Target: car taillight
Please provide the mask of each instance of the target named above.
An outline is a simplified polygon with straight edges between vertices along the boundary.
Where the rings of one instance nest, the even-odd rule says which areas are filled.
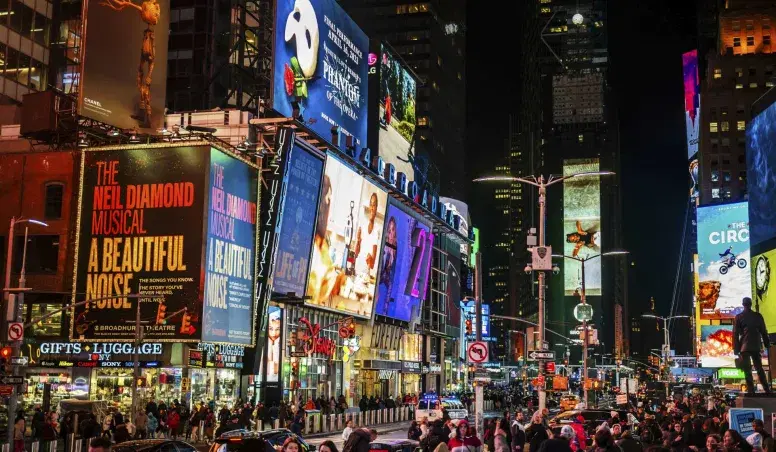
[[[243,438],[241,437],[231,437],[233,438],[229,438],[228,441],[230,443],[241,443],[243,442]]]
[[[389,452],[389,450],[385,449],[372,449],[373,452]]]

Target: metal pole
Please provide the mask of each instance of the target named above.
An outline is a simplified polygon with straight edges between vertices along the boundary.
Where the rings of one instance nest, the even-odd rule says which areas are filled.
[[[585,409],[589,409],[588,390],[588,348],[589,334],[586,317],[583,319],[583,331],[584,335],[583,346],[583,385]],[[581,259],[581,303],[586,304],[585,271],[585,259]]]
[[[7,244],[6,260],[5,277],[4,288],[10,288],[11,278],[12,261],[13,247],[14,229],[15,229],[16,218],[12,217],[10,223]],[[7,301],[10,298],[9,293],[6,293],[5,297]]]
[[[482,269],[481,254],[479,251],[475,257],[475,276],[476,286],[475,299],[476,321],[475,332],[477,341],[482,340],[482,317],[481,313],[482,299]],[[475,424],[477,433],[481,440],[484,438],[484,384],[481,382],[475,382]]]
[[[542,348],[544,343],[545,313],[545,271],[539,271],[538,280],[539,287],[538,296],[538,319],[539,347]],[[540,175],[538,179],[539,197],[539,247],[545,247],[545,218],[546,186],[544,182],[544,177]],[[546,393],[543,385],[540,385],[538,392],[539,404],[539,411],[542,412],[546,406]],[[544,376],[544,371],[543,366],[539,366],[539,376]]]
[[[132,409],[131,418],[134,423],[137,411],[138,396],[137,392],[138,390],[139,368],[139,355],[138,351],[140,343],[142,339],[142,334],[140,322],[140,310],[141,300],[137,298],[136,303],[135,336],[134,358],[133,367],[132,398]]]
[[[7,292],[6,297],[6,312],[3,331],[7,336],[9,321],[18,321],[19,307],[23,301],[24,296],[21,292],[12,297]],[[7,437],[10,441],[13,437],[13,433],[18,402],[17,386],[13,386],[8,405],[9,409],[8,416]],[[10,288],[10,284],[12,265],[14,231],[15,227],[16,219],[12,217],[10,223],[9,230],[6,269],[6,288]],[[13,356],[19,356],[20,346],[20,341],[14,341],[9,344],[13,350]],[[18,373],[18,366],[12,366],[12,373],[15,377]],[[14,306],[11,306],[11,299],[15,301]],[[25,237],[24,248],[26,248],[26,239]],[[24,268],[20,275],[24,274]]]
[[[21,287],[26,287],[26,251],[28,239],[28,226],[25,225],[25,230],[23,247],[23,251],[22,264],[20,274],[18,287],[23,288]]]

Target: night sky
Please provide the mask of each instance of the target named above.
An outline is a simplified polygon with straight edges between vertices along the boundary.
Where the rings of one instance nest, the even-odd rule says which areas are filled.
[[[632,316],[647,309],[650,296],[656,298],[656,311],[667,316],[671,303],[687,204],[688,180],[684,123],[681,54],[697,46],[695,0],[653,0],[646,2],[609,1],[608,17],[611,70],[609,80],[618,101],[622,163],[624,228],[626,249],[631,252],[629,274],[629,298]],[[511,6],[485,8],[482,3],[469,0],[468,12],[467,77],[468,144],[469,166],[473,176],[492,170],[493,157],[480,157],[503,155],[510,109],[509,100],[517,91],[509,85],[509,74],[503,69],[510,58],[509,43],[519,38],[510,26]],[[691,300],[688,290],[683,290],[678,313],[689,313]],[[691,277],[689,266],[681,266],[682,287],[689,287]],[[682,353],[688,344],[678,343],[678,352]]]

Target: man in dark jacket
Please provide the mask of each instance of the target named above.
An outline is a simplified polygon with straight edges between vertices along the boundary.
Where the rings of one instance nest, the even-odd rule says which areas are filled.
[[[526,435],[523,429],[524,427],[525,419],[522,411],[518,411],[515,415],[515,419],[510,426],[510,431],[512,439],[511,443],[513,451],[520,452],[524,450],[526,439]]]
[[[361,399],[360,398],[359,407],[361,412],[364,412],[368,410],[369,406],[369,401],[366,396],[367,395],[363,395]]]
[[[622,452],[642,452],[643,449],[641,444],[636,440],[634,439],[630,430],[625,430],[622,434],[620,440],[616,443],[622,450]]]
[[[740,356],[741,362],[741,368],[745,374],[747,386],[747,393],[751,395],[755,393],[755,387],[752,374],[752,362],[757,372],[758,378],[768,395],[772,393],[762,365],[761,353],[763,344],[766,350],[770,345],[766,326],[762,315],[752,310],[752,299],[744,296],[742,303],[744,310],[735,317],[733,328],[734,353]]]
[[[446,443],[449,439],[449,432],[446,436],[444,425],[441,420],[437,420],[430,425],[428,435],[421,441],[420,445],[424,452],[433,452],[440,443],[444,442]]]
[[[378,435],[375,429],[360,428],[352,431],[344,445],[343,452],[370,452],[370,443],[376,439]]]

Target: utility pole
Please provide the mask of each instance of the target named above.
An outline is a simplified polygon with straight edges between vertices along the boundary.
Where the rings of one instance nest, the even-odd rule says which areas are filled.
[[[538,334],[539,350],[543,350],[545,339],[545,271],[539,271],[538,276],[538,282],[539,286],[538,291]],[[538,188],[539,192],[539,247],[545,247],[545,242],[546,203],[546,186],[544,182],[544,178],[541,174],[538,179],[539,184]],[[545,384],[540,384],[538,390],[539,412],[542,412],[546,406],[546,397]],[[544,381],[544,365],[538,365],[538,371],[541,381]]]
[[[482,341],[482,270],[481,253],[477,252],[475,256],[475,297],[476,325],[475,327],[476,341]],[[484,439],[484,387],[482,382],[476,382],[475,389],[475,424],[479,437]]]

